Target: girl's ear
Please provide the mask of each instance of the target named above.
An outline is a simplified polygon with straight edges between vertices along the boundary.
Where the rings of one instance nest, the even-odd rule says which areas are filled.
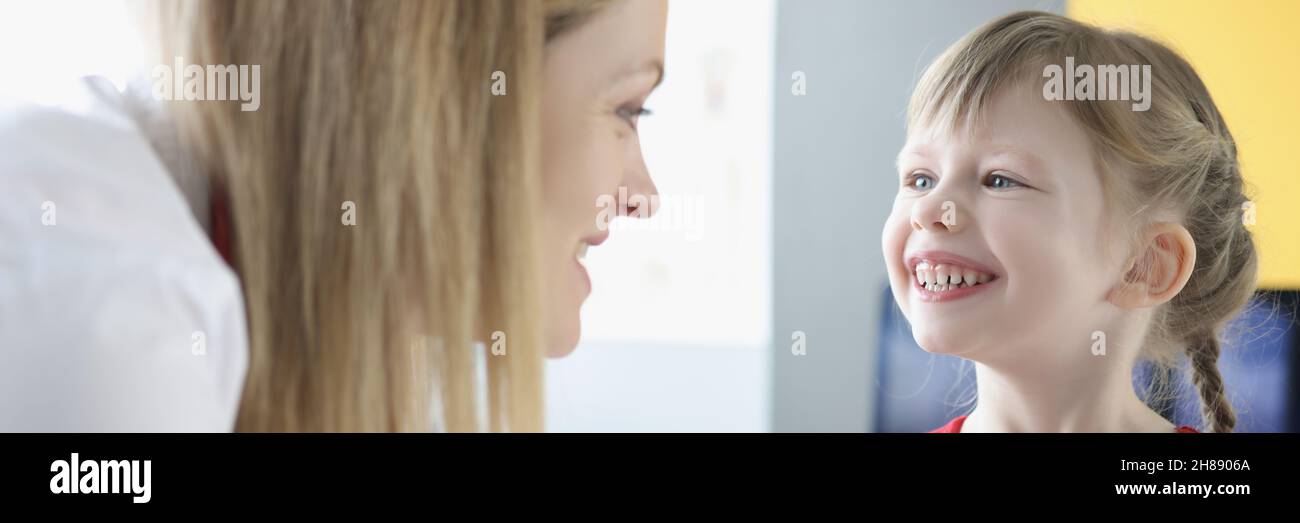
[[[1122,308],[1144,308],[1157,306],[1167,302],[1181,291],[1189,279],[1195,265],[1196,253],[1195,244],[1189,232],[1180,223],[1160,222],[1153,225],[1147,230],[1137,256],[1129,264],[1122,279],[1107,296],[1108,301]]]

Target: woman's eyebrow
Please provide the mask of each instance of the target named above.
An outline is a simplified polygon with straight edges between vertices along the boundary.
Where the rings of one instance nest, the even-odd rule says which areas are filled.
[[[629,79],[638,77],[640,75],[652,73],[655,74],[655,80],[652,89],[657,87],[662,83],[664,75],[664,66],[662,60],[658,58],[653,58],[637,66],[623,71],[615,75],[610,81],[612,85]]]

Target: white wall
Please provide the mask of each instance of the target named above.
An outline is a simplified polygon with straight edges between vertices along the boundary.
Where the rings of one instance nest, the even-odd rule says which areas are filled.
[[[130,75],[138,71],[149,72],[144,65],[145,51],[135,32],[125,4],[120,0],[19,0],[0,2],[0,97],[53,105],[71,105],[76,103],[79,86],[77,78],[88,75],[104,76],[122,89]]]

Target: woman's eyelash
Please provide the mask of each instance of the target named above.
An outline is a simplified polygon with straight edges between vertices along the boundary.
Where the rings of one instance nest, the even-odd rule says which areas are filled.
[[[640,117],[652,115],[652,111],[643,106],[636,106],[634,107],[621,107],[616,110],[616,114],[635,129],[637,127],[637,123]]]

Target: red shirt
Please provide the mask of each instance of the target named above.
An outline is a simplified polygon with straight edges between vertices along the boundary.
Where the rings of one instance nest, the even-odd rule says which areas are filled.
[[[943,426],[930,431],[929,433],[961,433],[961,428],[967,416],[960,416],[955,418]],[[1200,433],[1190,426],[1178,426],[1175,431],[1177,433]]]

